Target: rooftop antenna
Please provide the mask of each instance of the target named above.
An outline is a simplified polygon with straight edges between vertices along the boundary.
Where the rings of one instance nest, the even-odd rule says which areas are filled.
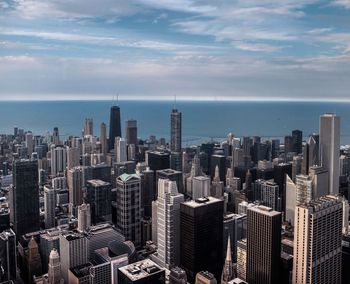
[[[174,94],[174,107],[172,108],[176,109],[176,94]]]
[[[116,102],[115,99],[115,94],[113,94],[113,106],[114,106],[118,105],[119,101],[119,93],[117,93],[117,100]],[[117,105],[116,103],[117,102]]]

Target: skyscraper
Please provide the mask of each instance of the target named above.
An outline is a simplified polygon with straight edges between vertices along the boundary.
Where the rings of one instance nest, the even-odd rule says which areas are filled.
[[[63,174],[66,169],[66,148],[65,148],[62,146],[51,145],[51,174],[54,176],[58,175]]]
[[[91,219],[90,204],[89,204],[84,203],[77,207],[78,223],[78,228],[77,228],[79,232],[84,232],[88,230],[91,226]]]
[[[296,154],[298,154],[302,153],[302,139],[303,139],[302,135],[302,131],[300,130],[293,130],[292,132],[293,150]]]
[[[139,176],[135,174],[126,174],[124,173],[117,178],[117,192],[116,205],[117,211],[117,223],[116,225],[118,229],[125,236],[126,240],[131,240],[135,245],[135,247],[139,247],[141,244],[141,180]]]
[[[339,180],[340,172],[339,167],[340,145],[340,117],[334,114],[328,114],[330,113],[320,116],[320,154],[322,166],[329,172],[329,193],[334,194],[339,194]]]
[[[281,213],[273,210],[268,207],[259,205],[261,206],[252,207],[248,208],[247,213],[247,264],[246,279],[248,283],[254,284],[279,283],[279,271],[281,247]]]
[[[45,228],[51,228],[55,226],[55,218],[56,198],[56,190],[50,186],[46,185],[44,187],[44,206],[45,216]]]
[[[224,201],[213,197],[209,197],[185,202],[180,204],[181,212],[180,230],[181,234],[181,243],[180,247],[181,267],[185,269],[189,280],[193,282],[196,275],[199,272],[206,269],[215,274],[217,278],[221,277],[223,258],[223,248],[222,244],[223,240],[223,217]]]
[[[109,150],[115,149],[114,148],[115,137],[122,137],[121,132],[121,128],[120,111],[120,107],[118,106],[112,106],[110,112],[110,116],[109,135],[109,141],[108,139]]]
[[[57,250],[58,249],[53,249],[50,254],[49,258],[48,271],[48,284],[62,284],[65,282],[64,281],[61,274],[61,267],[59,254]]]
[[[155,212],[157,216],[157,222],[153,224],[157,230],[157,235],[158,257],[162,264],[162,266],[172,267],[180,265],[180,203],[184,201],[184,195],[178,192],[176,182],[164,179],[158,179],[158,197],[155,208],[157,212]]]
[[[127,144],[131,144],[135,145],[139,144],[137,142],[137,121],[133,119],[132,119],[125,121],[125,126],[126,138]]]
[[[76,167],[80,165],[80,149],[76,147],[67,147],[67,169],[69,170],[74,167]]]
[[[31,157],[31,155],[33,152],[34,147],[33,142],[34,142],[33,140],[33,136],[32,132],[27,132],[26,135],[26,141],[25,141],[28,153],[28,156]]]
[[[181,152],[182,144],[181,146],[182,138],[182,116],[181,112],[178,112],[178,110],[174,108],[171,113],[171,133],[170,150],[173,152]]]
[[[16,160],[13,165],[13,188],[10,193],[11,197],[11,209],[10,213],[16,235],[20,236],[26,233],[39,229],[39,197],[38,174],[38,165],[37,161],[23,160]]]
[[[17,259],[16,252],[16,236],[12,229],[8,229],[0,233],[0,268],[3,273],[0,273],[1,277],[1,281],[5,281],[16,280]]]
[[[234,269],[232,261],[231,242],[229,236],[227,244],[227,249],[225,261],[221,278],[221,283],[224,284],[228,284],[231,279],[232,281],[235,277]]]
[[[54,127],[53,132],[52,139],[52,143],[55,145],[60,145],[60,142],[59,131],[58,127]]]
[[[100,130],[100,137],[101,149],[101,153],[105,155],[106,155],[108,150],[107,147],[108,147],[107,142],[106,125],[105,123],[101,123]]]
[[[296,207],[295,217],[294,240],[293,265],[293,283],[298,284],[312,284],[341,283],[342,251],[342,202],[336,196],[328,195]]]
[[[67,173],[67,180],[69,192],[69,202],[71,206],[71,210],[83,203],[83,195],[84,179],[83,174],[84,176],[84,171],[83,167],[77,167],[70,169]],[[73,211],[70,212],[73,213]]]
[[[127,161],[127,147],[125,139],[120,137],[116,137],[115,142],[115,152],[116,162],[120,163],[121,162]]]
[[[91,118],[87,118],[85,119],[84,130],[84,135],[93,135],[93,119]]]

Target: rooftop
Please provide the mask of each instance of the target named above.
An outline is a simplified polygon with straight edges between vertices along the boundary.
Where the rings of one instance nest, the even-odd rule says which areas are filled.
[[[280,212],[276,211],[275,212],[272,208],[262,205],[257,205],[259,206],[250,207],[249,206],[248,211],[254,211],[258,213],[270,216],[276,216],[281,214]]]
[[[221,200],[210,196],[207,197],[199,198],[195,200],[193,200],[187,201],[183,203],[184,205],[189,206],[194,208],[203,206],[208,204],[212,204],[217,202],[221,202]]]
[[[153,274],[158,273],[161,271],[165,271],[164,269],[159,267],[156,263],[149,259],[147,259],[119,268],[119,271],[129,278],[130,280],[135,281],[145,278],[146,278]]]
[[[111,184],[110,183],[103,181],[99,179],[91,179],[93,180],[88,180],[87,183],[90,184],[95,187],[107,186]]]

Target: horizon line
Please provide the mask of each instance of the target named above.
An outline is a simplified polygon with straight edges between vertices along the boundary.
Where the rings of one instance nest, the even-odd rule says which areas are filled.
[[[324,103],[350,103],[350,98],[346,99],[345,98],[331,99],[324,99],[320,98],[316,99],[312,98],[296,98],[274,97],[263,98],[259,97],[217,97],[219,96],[211,97],[199,97],[177,96],[176,100],[180,102],[271,102],[302,102],[309,103],[307,102]],[[36,97],[30,98],[20,97],[16,97],[9,99],[0,97],[0,102],[49,102],[80,101],[109,101],[113,102],[112,98],[104,96],[102,97],[90,96],[88,95],[84,97],[70,96],[64,96],[57,94],[55,98],[48,98]],[[154,97],[144,96],[119,96],[119,101],[128,101],[163,102],[173,102],[174,98],[173,96]]]

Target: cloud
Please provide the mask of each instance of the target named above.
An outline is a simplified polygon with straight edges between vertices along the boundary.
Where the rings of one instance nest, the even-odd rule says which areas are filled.
[[[350,0],[336,0],[331,3],[335,6],[337,6],[342,7],[346,9],[350,9]]]
[[[240,42],[234,42],[233,45],[235,48],[247,51],[258,52],[256,51],[265,52],[274,52],[280,50],[282,47],[272,45],[264,44],[255,44]]]

